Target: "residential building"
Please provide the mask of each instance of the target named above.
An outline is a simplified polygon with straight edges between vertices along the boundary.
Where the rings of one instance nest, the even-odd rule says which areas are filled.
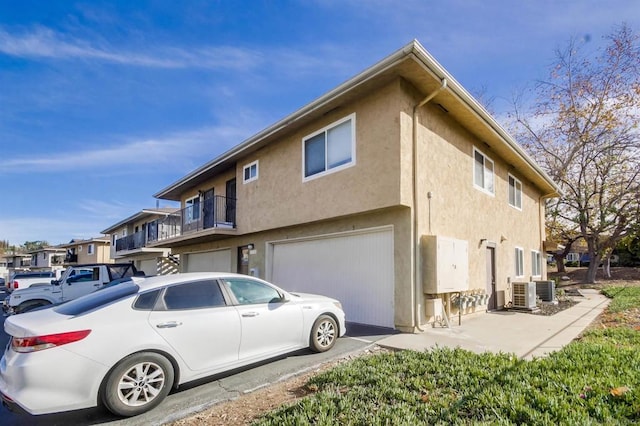
[[[69,243],[56,246],[66,250],[66,254],[64,262],[65,265],[69,265],[93,263],[113,263],[110,257],[110,238],[106,236],[87,239],[71,240]]]
[[[34,271],[43,270],[62,269],[66,255],[66,250],[58,247],[45,247],[29,252],[31,256],[30,265],[30,269]]]
[[[512,282],[545,279],[544,244],[545,199],[558,195],[558,187],[493,118],[416,40],[412,42],[363,72],[156,193],[154,197],[181,202],[180,213],[157,221],[166,232],[148,245],[169,248],[181,257],[181,271],[219,270],[246,273],[270,280],[288,290],[328,295],[342,301],[348,321],[414,332],[445,313],[455,312],[450,300],[460,291],[487,292],[491,297],[483,309],[499,309],[510,301]]]
[[[177,213],[175,208],[153,208],[151,209],[144,209],[100,232],[110,236],[110,258],[117,262],[133,262],[139,271],[143,271],[147,275],[161,275],[179,272],[179,256],[172,256],[170,248],[148,246],[149,240],[156,241],[165,231],[162,224],[159,228],[157,222],[165,222],[167,218]]]

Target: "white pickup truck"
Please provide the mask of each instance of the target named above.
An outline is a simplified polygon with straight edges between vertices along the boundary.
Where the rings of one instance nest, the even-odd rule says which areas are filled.
[[[45,305],[57,304],[80,297],[96,290],[115,280],[119,280],[139,275],[134,265],[129,263],[122,264],[90,264],[71,266],[66,269],[59,280],[51,280],[50,285],[36,285],[29,288],[15,290],[3,301],[3,308],[5,312],[12,314],[22,313]]]
[[[22,289],[30,287],[33,285],[49,285],[52,279],[59,279],[64,270],[60,269],[49,271],[41,271],[35,272],[31,271],[23,272],[18,272],[12,275],[5,285],[8,292],[11,292],[18,289]]]

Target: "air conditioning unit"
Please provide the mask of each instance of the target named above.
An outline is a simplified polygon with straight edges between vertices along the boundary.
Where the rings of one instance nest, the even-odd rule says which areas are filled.
[[[555,281],[535,281],[536,285],[536,293],[540,300],[546,302],[555,302]]]
[[[536,282],[514,282],[512,285],[513,292],[512,293],[512,303],[514,308],[518,308],[532,310],[536,308]]]

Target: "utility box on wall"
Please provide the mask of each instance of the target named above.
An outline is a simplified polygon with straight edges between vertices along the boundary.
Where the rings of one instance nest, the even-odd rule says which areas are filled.
[[[424,273],[423,292],[429,294],[448,293],[452,292],[465,291],[469,289],[469,262],[468,243],[466,240],[462,240],[438,236],[425,236],[422,237],[423,255],[423,269]]]

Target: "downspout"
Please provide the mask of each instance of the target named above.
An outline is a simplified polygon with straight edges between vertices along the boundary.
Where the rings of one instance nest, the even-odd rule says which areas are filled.
[[[418,113],[420,108],[429,102],[439,93],[447,87],[447,81],[445,77],[441,81],[441,86],[425,98],[413,108],[413,123],[412,158],[413,162],[412,167],[413,180],[412,185],[412,207],[411,211],[412,217],[412,226],[411,230],[413,245],[412,254],[413,258],[412,279],[414,286],[414,316],[415,328],[419,331],[424,331],[420,326],[420,299],[422,294],[421,263],[421,259],[419,250],[420,242],[420,237],[417,232],[418,224],[418,205],[417,201],[418,195],[418,161],[417,157],[418,149]]]

